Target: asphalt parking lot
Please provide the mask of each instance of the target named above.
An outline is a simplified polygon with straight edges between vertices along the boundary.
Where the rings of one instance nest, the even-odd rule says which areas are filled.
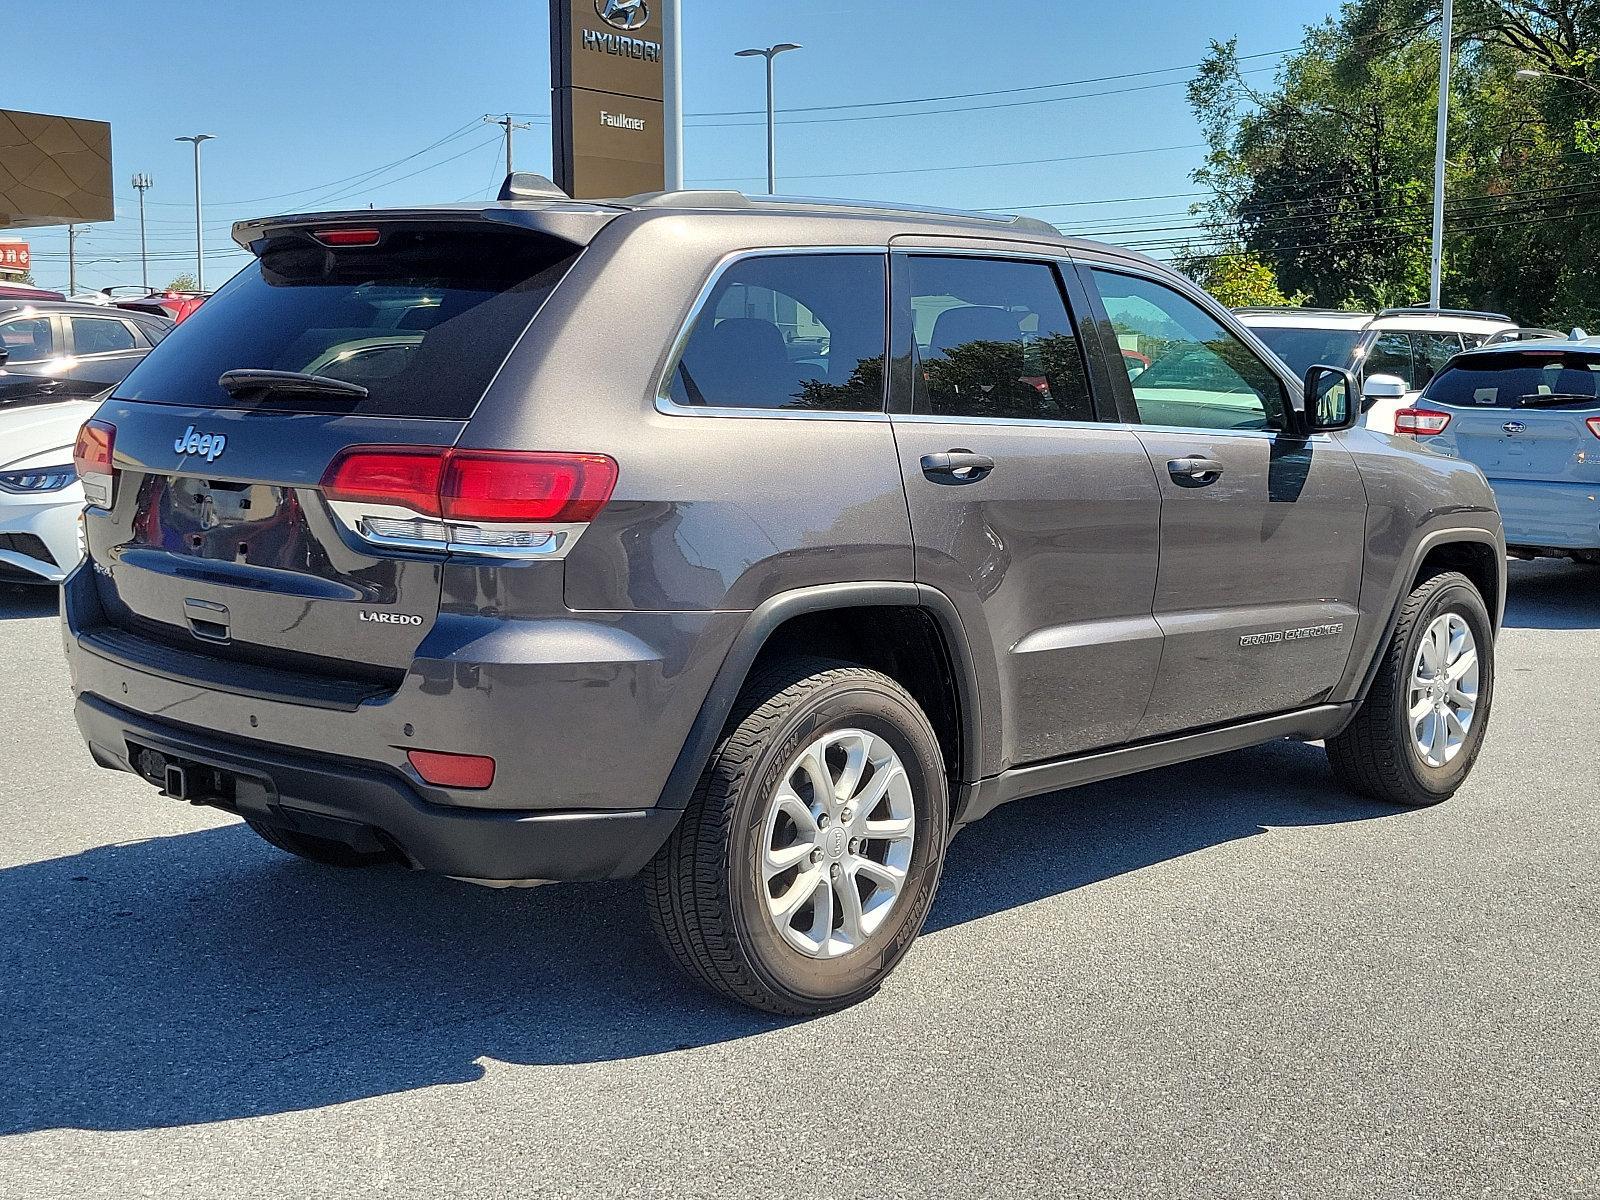
[[[142,782],[93,768],[75,735],[51,598],[0,591],[0,662],[6,663],[0,824],[0,1196],[344,1196],[374,1192],[486,1195],[1593,1196],[1600,1192],[1600,800],[1594,731],[1600,712],[1600,569],[1515,563],[1490,737],[1475,774],[1454,801],[1429,811],[1397,811],[1350,798],[1332,785],[1320,750],[1286,743],[1011,806],[957,838],[925,935],[877,998],[833,1017],[794,1023],[731,1008],[679,980],[655,947],[632,883],[493,892],[391,869],[341,873],[291,860],[224,815],[163,800]]]

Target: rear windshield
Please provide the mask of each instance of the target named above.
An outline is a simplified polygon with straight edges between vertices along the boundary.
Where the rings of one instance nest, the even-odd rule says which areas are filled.
[[[304,235],[280,236],[258,248],[259,256],[165,338],[116,390],[118,398],[169,404],[223,407],[260,406],[280,410],[333,410],[372,416],[466,418],[471,413],[510,350],[578,252],[572,244],[525,232],[387,229],[376,247],[327,249]],[[231,395],[217,381],[225,371],[251,368],[312,374],[360,384],[369,391],[362,400],[295,393]]]
[[[1463,408],[1590,407],[1600,404],[1600,354],[1556,351],[1530,351],[1522,353],[1470,354],[1458,357],[1426,387],[1422,398],[1441,404]]]
[[[1311,365],[1328,365],[1348,368],[1353,365],[1354,353],[1363,333],[1359,330],[1336,330],[1280,326],[1251,326],[1247,327],[1301,378]]]

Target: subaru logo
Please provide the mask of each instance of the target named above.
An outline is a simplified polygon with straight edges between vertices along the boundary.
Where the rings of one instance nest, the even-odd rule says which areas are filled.
[[[199,434],[191,424],[174,442],[174,450],[181,455],[194,455],[205,458],[208,463],[214,461],[224,452],[226,444],[226,436],[221,434]]]
[[[1515,435],[1524,432],[1526,428],[1525,423],[1518,421],[1508,421],[1502,427],[1504,431],[1507,435]]]
[[[645,0],[594,0],[595,11],[600,18],[608,24],[617,29],[630,32],[638,29],[648,22],[650,13]]]

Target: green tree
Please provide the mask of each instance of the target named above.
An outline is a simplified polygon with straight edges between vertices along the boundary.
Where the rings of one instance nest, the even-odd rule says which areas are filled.
[[[1258,254],[1240,249],[1210,255],[1180,256],[1178,265],[1222,303],[1230,307],[1265,306],[1282,306],[1302,303],[1303,295],[1289,296],[1282,291],[1272,268]]]
[[[1213,195],[1198,209],[1211,242],[1257,256],[1285,290],[1303,292],[1314,304],[1374,306],[1426,299],[1438,48],[1439,0],[1350,0],[1337,16],[1307,31],[1305,46],[1286,61],[1271,86],[1257,87],[1241,68],[1232,43],[1214,45],[1189,94],[1210,149],[1197,178]],[[1460,0],[1457,6],[1450,151],[1447,174],[1445,303],[1503,309],[1531,323],[1590,321],[1600,309],[1600,277],[1588,266],[1600,250],[1600,155],[1594,152],[1600,119],[1600,0]],[[1212,251],[1193,245],[1187,259],[1201,264]],[[1518,79],[1519,68],[1544,73],[1535,80]]]
[[[182,272],[166,285],[166,290],[179,291],[198,291],[198,283],[193,274],[188,272]]]

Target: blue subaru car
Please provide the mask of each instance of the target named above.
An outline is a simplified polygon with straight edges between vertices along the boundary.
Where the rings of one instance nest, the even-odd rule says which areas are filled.
[[[1396,413],[1396,433],[1414,435],[1432,450],[1477,464],[1492,485],[1501,512],[1509,551],[1521,557],[1552,555],[1600,563],[1600,338],[1577,336],[1493,345],[1455,355],[1410,407]]]

